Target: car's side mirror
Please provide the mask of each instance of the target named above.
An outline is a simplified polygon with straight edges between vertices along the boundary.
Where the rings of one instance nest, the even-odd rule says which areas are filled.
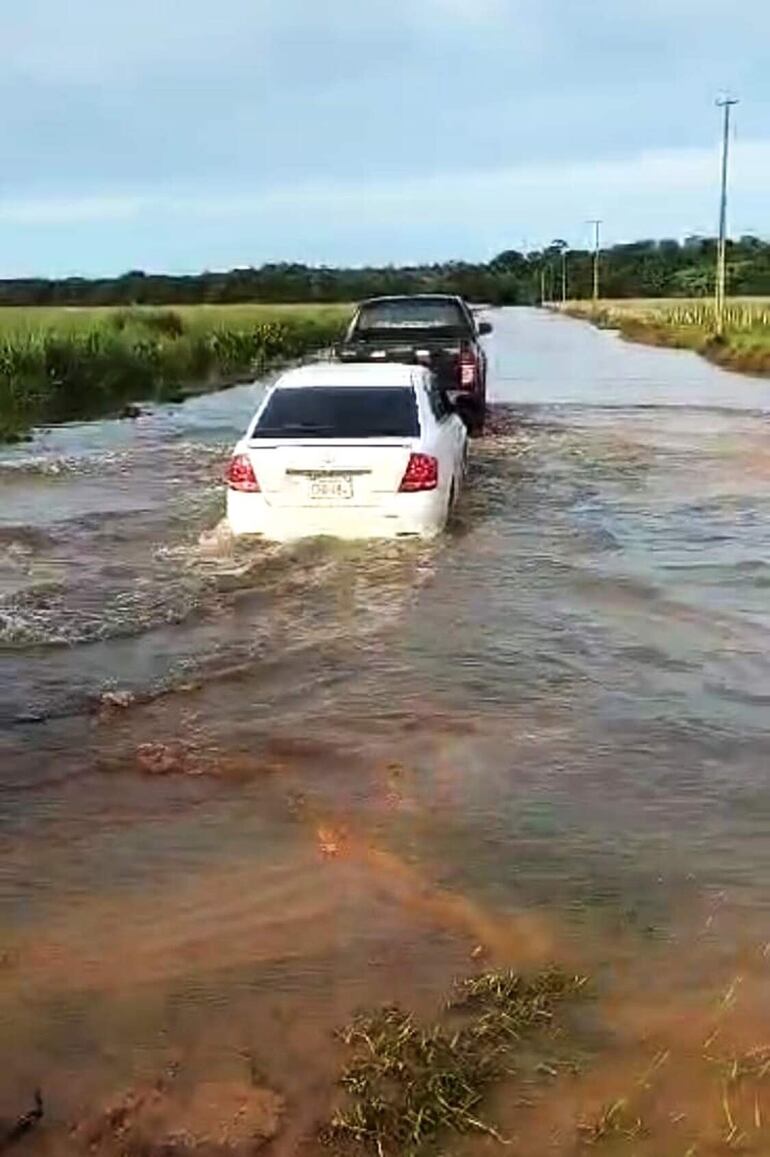
[[[478,324],[478,332],[480,336],[487,336],[493,332],[493,327],[491,323],[487,321],[480,321]]]

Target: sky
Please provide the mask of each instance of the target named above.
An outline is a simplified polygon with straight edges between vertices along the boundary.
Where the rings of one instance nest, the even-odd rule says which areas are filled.
[[[129,269],[188,272],[278,261],[352,265],[457,259],[484,260],[507,248],[533,249],[559,236],[576,248],[590,243],[589,218],[602,217],[605,242],[714,233],[717,213],[720,122],[714,98],[726,90],[739,96],[732,145],[730,230],[770,236],[770,0],[473,0],[66,0],[1,0],[0,20],[4,62],[0,84],[0,276],[116,274]]]

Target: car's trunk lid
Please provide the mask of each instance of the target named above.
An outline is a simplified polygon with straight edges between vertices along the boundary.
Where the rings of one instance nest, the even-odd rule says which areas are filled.
[[[269,505],[278,507],[353,506],[375,506],[385,497],[398,493],[415,441],[408,438],[383,438],[370,441],[299,439],[253,440],[247,451],[264,497]]]

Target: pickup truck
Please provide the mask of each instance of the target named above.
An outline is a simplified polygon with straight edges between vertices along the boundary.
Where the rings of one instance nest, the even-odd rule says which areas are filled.
[[[375,297],[359,304],[342,344],[336,348],[336,356],[343,362],[370,361],[415,362],[429,366],[434,373],[439,385],[446,393],[472,433],[478,433],[483,429],[486,407],[487,356],[479,339],[493,330],[488,321],[477,322],[466,302],[457,295],[420,295]]]

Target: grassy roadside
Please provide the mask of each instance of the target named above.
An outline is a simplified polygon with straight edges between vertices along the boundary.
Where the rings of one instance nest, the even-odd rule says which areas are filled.
[[[180,400],[187,394],[260,374],[270,364],[302,356],[339,338],[350,307],[241,305],[167,308],[103,309],[0,309],[0,442],[22,439],[34,425],[118,414],[129,403],[150,400]]]
[[[590,321],[599,327],[618,330],[626,340],[664,347],[692,349],[713,362],[731,370],[761,376],[770,376],[770,301],[759,299],[739,299],[731,302],[727,310],[725,335],[719,338],[714,331],[714,313],[712,304],[704,301],[642,300],[602,300],[595,310],[591,301],[577,301],[552,307],[571,316]]]

